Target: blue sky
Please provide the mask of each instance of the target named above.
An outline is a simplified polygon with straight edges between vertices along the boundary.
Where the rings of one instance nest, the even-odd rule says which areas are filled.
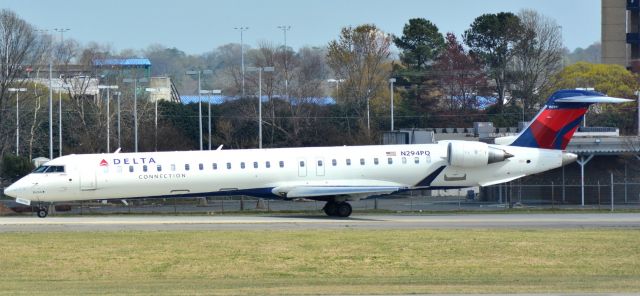
[[[190,54],[203,53],[223,44],[239,42],[240,34],[234,27],[245,26],[250,28],[243,34],[245,43],[254,47],[261,41],[283,44],[283,32],[276,26],[289,24],[291,28],[287,33],[287,44],[296,49],[306,45],[321,46],[338,37],[340,28],[346,26],[373,23],[386,32],[400,35],[404,25],[410,18],[421,17],[431,20],[438,26],[441,32],[453,32],[460,36],[480,14],[504,11],[516,12],[525,8],[535,9],[541,13],[556,20],[562,28],[565,46],[572,50],[578,47],[585,47],[600,40],[600,27],[601,9],[599,0],[468,0],[446,1],[408,0],[387,1],[373,0],[326,0],[322,1],[278,0],[211,1],[199,0],[170,1],[166,0],[120,0],[98,1],[76,0],[0,0],[0,7],[11,9],[28,22],[40,29],[69,28],[65,35],[85,44],[92,41],[112,46],[116,51],[127,49],[143,49],[152,44],[159,44],[180,49]]]

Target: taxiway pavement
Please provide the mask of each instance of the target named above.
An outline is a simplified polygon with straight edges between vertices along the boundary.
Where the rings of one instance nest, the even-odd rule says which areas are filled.
[[[284,216],[280,215],[262,216],[231,216],[225,215],[213,216],[120,216],[48,217],[43,219],[35,217],[0,217],[0,232],[89,231],[112,231],[135,230],[145,231],[202,230],[249,230],[268,229],[277,230],[300,229],[332,229],[347,228],[370,229],[418,229],[422,228],[435,229],[504,228],[640,228],[640,213],[583,213],[575,214],[472,214],[438,215],[356,215],[349,218],[333,218],[321,216]]]

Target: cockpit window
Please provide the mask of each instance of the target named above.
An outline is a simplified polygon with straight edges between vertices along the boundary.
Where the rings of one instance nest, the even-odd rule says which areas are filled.
[[[64,166],[41,166],[37,168],[31,173],[64,173],[65,171]]]
[[[46,171],[46,173],[65,173],[64,166],[49,166],[49,167]]]
[[[50,167],[48,166],[41,166],[37,168],[31,173],[43,173]]]

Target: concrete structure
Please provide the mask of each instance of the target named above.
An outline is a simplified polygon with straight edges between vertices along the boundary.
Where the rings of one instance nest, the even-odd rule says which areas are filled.
[[[601,31],[602,53],[602,63],[609,64],[617,64],[625,67],[635,72],[640,71],[640,0],[602,0],[601,4],[602,10]]]
[[[180,103],[181,101],[180,96],[177,90],[170,77],[166,76],[162,76],[158,77],[151,77],[149,81],[149,88],[153,88],[159,91],[150,92],[150,101],[154,102],[159,100],[170,101]]]
[[[602,63],[609,64],[617,64],[626,67],[628,63],[628,55],[626,35],[627,31],[627,25],[626,18],[627,14],[626,7],[626,0],[602,0],[601,4],[602,10],[601,23]]]

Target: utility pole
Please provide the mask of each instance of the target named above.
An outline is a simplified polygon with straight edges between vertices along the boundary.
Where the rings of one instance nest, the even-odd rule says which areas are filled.
[[[199,142],[200,150],[203,150],[203,145],[202,124],[202,102],[201,75],[204,74],[210,74],[214,73],[210,70],[198,70],[196,71],[192,70],[190,71],[186,71],[186,75],[197,75],[198,77],[198,82],[199,114]]]
[[[278,26],[279,29],[283,30],[284,36],[284,47],[283,51],[284,57],[284,63],[285,83],[285,96],[287,99],[289,98],[288,93],[288,72],[287,57],[288,53],[287,44],[287,39],[286,35],[287,31],[291,29],[291,26],[287,25],[281,25],[283,26]]]
[[[272,72],[274,71],[274,67],[248,67],[247,70],[250,71],[257,71],[259,75],[259,86],[258,101],[259,125],[258,129],[259,139],[259,149],[262,149],[262,102],[261,97],[262,91],[261,93],[262,87],[262,72]]]
[[[207,99],[208,105],[208,150],[211,150],[212,146],[212,141],[211,112],[211,100],[216,94],[219,95],[223,92],[220,90],[201,90],[202,95],[203,94],[209,94],[212,96],[208,96],[208,101]]]
[[[390,103],[391,123],[391,131],[394,131],[394,88],[393,86],[396,81],[396,79],[395,78],[391,78],[389,79],[390,85]]]
[[[134,151],[138,153],[138,128],[137,95],[137,83],[140,82],[146,82],[149,80],[146,78],[142,78],[138,79],[137,76],[137,71],[136,69],[135,74],[136,77],[132,79],[129,78],[123,79],[123,82],[128,83],[133,83],[134,99],[134,111],[133,109],[134,115]]]
[[[8,88],[9,93],[10,92],[15,92],[16,94],[16,156],[20,155],[19,154],[19,103],[19,94],[20,92],[24,92],[28,89],[24,88]]]
[[[241,54],[242,84],[242,95],[244,98],[245,94],[245,75],[244,56],[244,49],[243,36],[243,32],[249,29],[249,27],[240,26],[240,27],[233,28],[240,31],[241,47]]]
[[[118,89],[118,85],[98,85],[98,89],[106,89],[107,91],[107,101],[106,105],[107,109],[107,125],[106,129],[107,133],[106,149],[106,153],[110,153],[110,89]]]
[[[53,159],[53,126],[52,122],[53,116],[53,102],[52,104],[53,96],[52,75],[52,65],[53,64],[49,63],[49,155],[49,159]]]

